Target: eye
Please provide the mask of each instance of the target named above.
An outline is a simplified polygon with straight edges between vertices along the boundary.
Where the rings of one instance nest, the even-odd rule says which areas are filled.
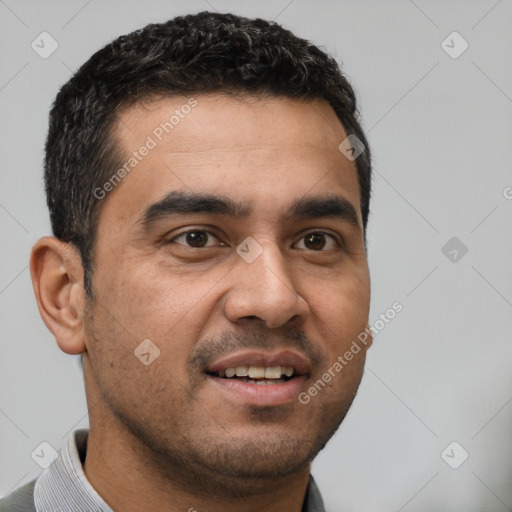
[[[294,247],[301,249],[306,249],[316,251],[325,251],[338,248],[339,244],[334,236],[324,232],[310,232],[301,238],[299,242]]]
[[[175,237],[169,242],[176,243],[187,246],[193,248],[198,248],[209,247],[217,245],[227,245],[222,242],[214,235],[210,232],[203,230],[192,230],[185,232],[181,233]],[[216,240],[220,243],[210,243]]]

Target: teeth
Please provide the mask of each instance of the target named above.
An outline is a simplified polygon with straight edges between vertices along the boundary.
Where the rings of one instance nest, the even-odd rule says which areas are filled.
[[[247,377],[249,368],[248,366],[241,366],[236,368],[236,373],[237,377]]]
[[[265,377],[265,368],[263,367],[259,367],[250,365],[248,370],[248,374],[250,378],[257,379],[261,379]]]
[[[225,374],[227,378],[233,378],[236,373],[236,372],[235,368],[228,368],[225,370]]]
[[[280,379],[282,375],[290,378],[294,373],[294,368],[285,366],[263,367],[256,366],[250,365],[252,366],[243,366],[227,368],[218,372],[219,377],[233,378],[236,374],[237,377],[248,377],[251,379]]]
[[[265,368],[265,371],[264,375],[266,379],[279,379],[281,376],[281,369],[280,365],[275,367],[269,367]]]

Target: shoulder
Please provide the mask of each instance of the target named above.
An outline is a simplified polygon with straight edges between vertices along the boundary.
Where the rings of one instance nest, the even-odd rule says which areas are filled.
[[[0,501],[0,512],[35,512],[34,497],[34,487],[37,480],[34,480],[17,489],[2,499]]]

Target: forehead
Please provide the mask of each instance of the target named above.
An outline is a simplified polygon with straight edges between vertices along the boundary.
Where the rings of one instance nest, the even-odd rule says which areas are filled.
[[[174,145],[181,150],[214,149],[221,147],[237,147],[241,141],[248,145],[266,144],[273,139],[276,144],[286,142],[293,144],[301,141],[311,145],[323,146],[330,143],[339,144],[338,138],[345,132],[332,108],[326,101],[318,99],[304,101],[282,97],[256,97],[242,94],[230,95],[220,93],[189,96],[177,96],[149,99],[137,103],[124,110],[119,118],[118,135],[126,142],[135,142],[131,136],[144,133],[153,133],[157,139],[160,126],[165,131],[162,135],[164,145],[171,149]],[[169,134],[162,126],[166,121],[170,121]]]
[[[125,158],[125,172],[103,208],[100,218],[112,214],[117,221],[136,218],[148,205],[175,190],[218,194],[257,206],[264,205],[269,216],[273,208],[311,193],[315,195],[338,193],[350,200],[359,214],[359,189],[355,163],[348,160],[337,148],[347,136],[331,105],[322,100],[301,101],[284,98],[233,97],[222,95],[198,95],[193,97],[173,97],[135,104],[120,114],[115,131],[115,138]]]

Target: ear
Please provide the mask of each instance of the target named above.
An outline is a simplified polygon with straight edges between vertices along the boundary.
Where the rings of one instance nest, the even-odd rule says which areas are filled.
[[[45,324],[55,337],[60,349],[69,354],[80,354],[86,350],[83,326],[83,319],[85,303],[85,292],[83,286],[83,269],[80,256],[77,249],[71,244],[63,242],[53,237],[43,237],[33,247],[30,262],[30,268],[33,287],[40,314]]]

